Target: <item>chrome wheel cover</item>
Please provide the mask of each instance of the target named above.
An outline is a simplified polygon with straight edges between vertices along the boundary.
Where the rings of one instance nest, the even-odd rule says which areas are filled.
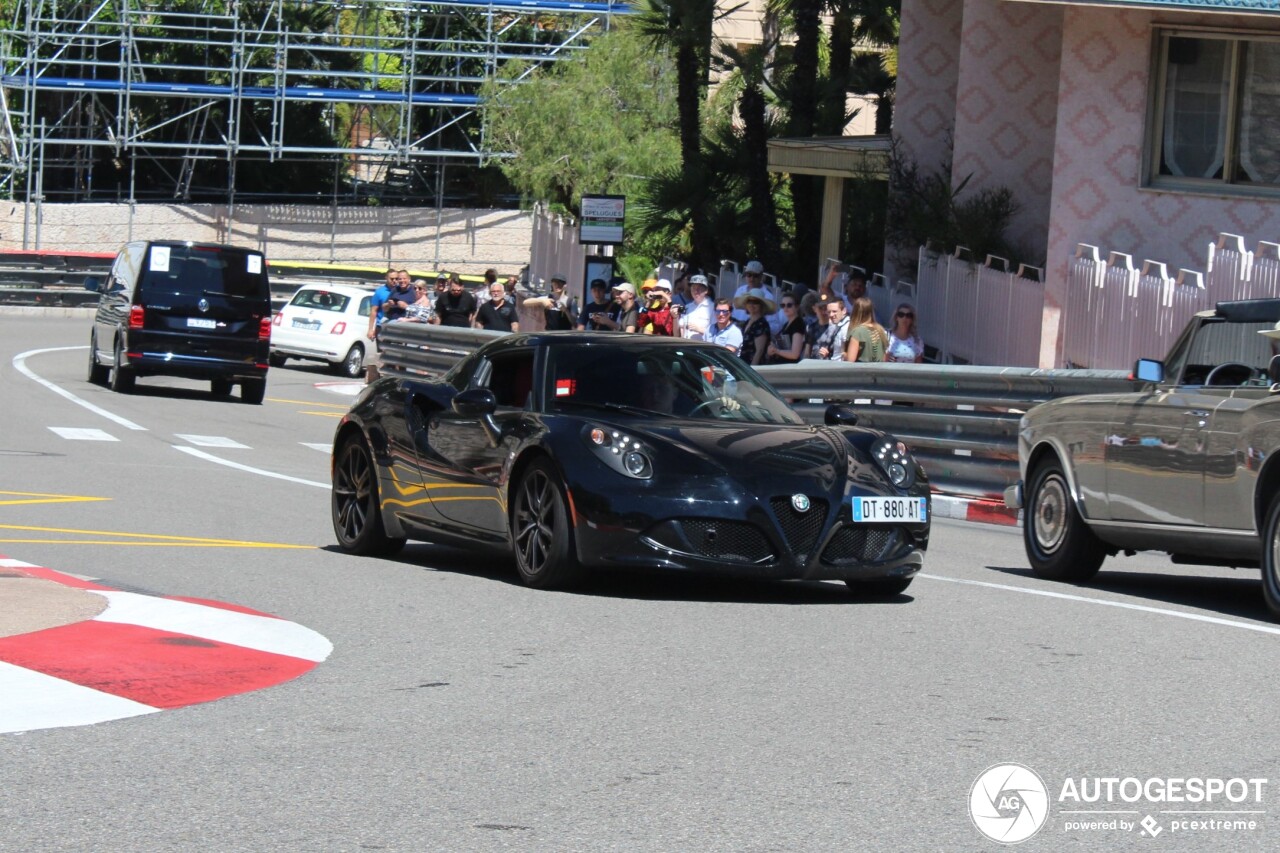
[[[1055,472],[1046,477],[1040,484],[1035,496],[1032,511],[1033,534],[1036,545],[1046,554],[1051,554],[1061,547],[1066,536],[1067,528],[1067,517],[1070,499],[1065,482],[1061,475]]]

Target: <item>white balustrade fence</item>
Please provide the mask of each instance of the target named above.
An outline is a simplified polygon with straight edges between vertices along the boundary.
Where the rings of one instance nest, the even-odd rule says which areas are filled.
[[[1038,366],[1044,299],[1044,286],[1040,269],[1024,266],[1010,272],[1007,260],[991,256],[985,264],[977,264],[963,256],[963,249],[952,255],[941,255],[921,248],[918,283],[900,282],[897,289],[905,294],[914,289],[918,328],[927,345],[937,350],[937,362],[1011,366]]]
[[[1254,252],[1247,249],[1241,236],[1223,233],[1208,248],[1206,273],[1183,269],[1172,277],[1164,264],[1148,261],[1136,268],[1131,256],[1114,252],[1103,262],[1099,248],[1081,243],[1068,266],[1067,297],[1063,312],[1063,343],[1058,366],[1104,369],[1128,369],[1140,357],[1161,358],[1192,314],[1222,301],[1280,296],[1280,244],[1262,242]]]

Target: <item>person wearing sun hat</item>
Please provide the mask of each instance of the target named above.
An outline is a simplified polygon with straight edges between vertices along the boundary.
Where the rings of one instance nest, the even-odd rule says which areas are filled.
[[[754,288],[763,290],[771,301],[774,297],[772,291],[763,284],[764,267],[759,260],[751,260],[743,267],[741,282],[735,291],[734,298],[735,309],[733,313],[733,319],[742,327],[748,319],[746,310],[741,308],[738,301],[745,293]],[[768,314],[775,313],[771,309]]]
[[[771,332],[767,316],[776,313],[777,307],[770,294],[763,288],[755,287],[734,298],[734,308],[741,309],[747,316],[739,356],[752,365],[764,363]]]

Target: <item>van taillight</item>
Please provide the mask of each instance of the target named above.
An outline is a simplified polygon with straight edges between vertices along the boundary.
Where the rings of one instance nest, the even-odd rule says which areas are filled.
[[[346,325],[345,321],[338,321],[331,330],[331,334],[339,335],[344,333]]]
[[[270,316],[265,316],[261,319],[259,328],[258,339],[264,341],[269,340],[271,331],[272,320]]]
[[[142,329],[144,326],[145,312],[145,307],[141,305],[132,305],[130,309],[128,325],[129,329]]]

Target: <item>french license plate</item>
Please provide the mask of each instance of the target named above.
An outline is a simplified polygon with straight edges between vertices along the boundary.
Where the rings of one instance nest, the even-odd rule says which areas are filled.
[[[927,522],[928,502],[926,498],[892,497],[855,497],[852,502],[853,510],[853,519],[854,523],[895,522]]]
[[[187,320],[187,325],[189,328],[216,329],[216,321],[212,319],[189,317]]]

